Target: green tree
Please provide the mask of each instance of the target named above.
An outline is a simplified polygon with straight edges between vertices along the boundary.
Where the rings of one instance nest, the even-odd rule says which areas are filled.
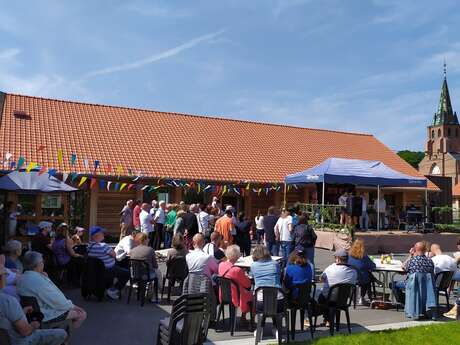
[[[418,165],[423,158],[424,158],[424,152],[415,151],[403,150],[402,151],[398,151],[397,154],[403,159],[415,168],[418,169]]]

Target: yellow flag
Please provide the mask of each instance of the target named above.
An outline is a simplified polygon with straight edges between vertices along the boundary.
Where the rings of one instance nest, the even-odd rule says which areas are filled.
[[[59,164],[61,165],[63,162],[63,153],[61,149],[57,151],[57,155],[58,163]]]
[[[86,181],[88,177],[84,176],[83,176],[80,181],[78,187],[82,186]]]
[[[120,187],[119,191],[122,191],[127,185],[127,183],[122,183]]]
[[[121,175],[123,172],[123,167],[121,166],[117,166],[116,171],[117,175]]]
[[[37,163],[33,162],[29,163],[26,169],[27,174],[28,173],[37,166]]]

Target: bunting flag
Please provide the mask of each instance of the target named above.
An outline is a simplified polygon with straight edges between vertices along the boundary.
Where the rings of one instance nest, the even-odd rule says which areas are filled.
[[[71,165],[75,165],[77,159],[77,155],[73,153],[72,155],[71,153]]]
[[[128,186],[128,190],[134,189],[133,188],[137,185],[134,184],[129,184]]]
[[[109,192],[110,188],[110,187],[112,183],[112,181],[108,181],[107,184],[107,189]]]
[[[128,168],[128,174],[129,176],[133,175],[132,170]]]
[[[39,176],[45,173],[47,169],[45,166],[41,166],[40,171],[39,169],[38,176]]]
[[[227,191],[227,187],[225,184],[222,189],[222,195],[224,195]]]
[[[52,168],[48,170],[48,174],[51,176],[55,176],[57,172],[57,170]]]
[[[7,161],[11,159],[13,155],[12,154],[8,152],[8,153],[5,154],[5,158]]]
[[[78,174],[74,172],[73,172],[71,173],[70,174],[72,183],[74,183],[78,176]]]
[[[146,185],[142,187],[141,190],[143,191],[147,189],[148,187],[149,189],[149,185]]]
[[[87,176],[82,176],[79,184],[78,187],[80,187],[85,183],[88,178]]]
[[[63,164],[63,152],[60,148],[57,152],[57,156],[58,164],[61,165]]]
[[[201,192],[201,186],[199,182],[197,185],[197,193],[200,194]]]
[[[247,183],[246,188],[246,190],[250,190],[250,183]]]
[[[37,152],[40,152],[44,150],[45,148],[45,146],[43,145],[39,145],[37,149]]]
[[[93,177],[92,179],[91,177],[90,188],[90,189],[94,189],[96,187],[97,183],[97,179]]]
[[[117,166],[116,169],[116,173],[118,176],[119,178],[121,174],[122,176],[123,171],[123,167],[121,166]]]
[[[122,191],[127,185],[127,183],[122,183],[120,187],[120,191]]]
[[[14,161],[10,162],[10,169],[13,170],[15,168],[16,164],[16,163],[17,162]]]
[[[62,181],[65,182],[66,182],[69,176],[69,174],[67,173],[63,173],[63,177]]]
[[[25,163],[25,158],[21,156],[22,157],[19,157],[16,167],[16,170],[19,170]]]
[[[101,190],[105,188],[105,185],[106,181],[102,180],[100,180],[99,183],[99,187]]]
[[[106,169],[106,173],[108,174],[112,172],[113,170],[112,165],[109,163],[107,163]]]
[[[100,164],[99,160],[95,160],[94,163],[94,171],[95,173],[98,168]]]
[[[141,176],[137,176],[137,177],[133,179],[133,182],[135,182],[139,180]]]
[[[38,166],[38,164],[34,162],[30,162],[32,163],[29,163],[26,169],[26,172],[29,173],[30,173],[31,170]]]
[[[209,189],[213,187],[211,185],[207,185],[204,189],[204,191],[208,190]]]
[[[89,163],[88,159],[84,159],[83,162],[83,166],[84,164],[85,169],[89,169]]]

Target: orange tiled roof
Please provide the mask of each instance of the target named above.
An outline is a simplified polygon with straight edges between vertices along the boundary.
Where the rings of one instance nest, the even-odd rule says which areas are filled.
[[[92,168],[95,160],[101,161],[99,173],[106,171],[107,164],[111,164],[115,172],[117,166],[123,167],[123,175],[127,175],[128,169],[135,173],[142,171],[146,176],[215,181],[225,181],[282,182],[285,175],[312,167],[331,157],[378,160],[403,173],[414,176],[421,176],[417,171],[372,135],[313,129],[210,117],[90,104],[10,94],[4,94],[3,114],[0,119],[0,154],[12,153],[15,159],[21,156],[49,167],[70,171],[70,154],[77,153],[76,170],[81,173],[91,172],[83,165],[83,159],[88,159]],[[61,148],[63,152],[64,166],[58,166],[57,152]],[[21,119],[14,115],[17,111],[26,113],[31,119]],[[40,144],[46,147],[42,152],[36,152]]]

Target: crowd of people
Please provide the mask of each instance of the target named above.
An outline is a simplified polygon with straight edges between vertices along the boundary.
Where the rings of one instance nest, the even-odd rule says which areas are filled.
[[[77,226],[70,235],[69,226],[63,223],[55,227],[49,222],[39,223],[40,231],[31,239],[29,251],[24,251],[20,241],[10,240],[4,248],[5,256],[0,256],[0,327],[7,330],[14,344],[57,344],[67,337],[66,330],[45,330],[39,328],[40,324],[68,320],[72,328],[79,328],[86,319],[86,312],[66,298],[58,286],[55,274],[65,268],[69,285],[78,285],[86,257],[100,259],[105,269],[105,276],[111,283],[106,290],[106,296],[118,300],[130,277],[129,259],[146,261],[151,277],[162,281],[157,257],[164,255],[166,266],[181,257],[187,266],[188,275],[183,285],[183,294],[201,292],[207,293],[211,302],[210,317],[211,323],[217,320],[216,307],[220,298],[219,277],[231,279],[238,287],[238,291],[232,287],[232,303],[242,311],[241,322],[251,328],[254,320],[246,316],[263,309],[260,287],[272,287],[280,289],[278,296],[278,308],[283,309],[288,299],[297,294],[296,286],[310,282],[322,282],[322,289],[316,297],[315,308],[323,317],[325,325],[329,323],[327,311],[324,306],[330,289],[337,284],[347,283],[359,286],[359,304],[367,305],[371,296],[371,283],[377,281],[373,274],[375,264],[366,253],[364,241],[356,239],[348,251],[339,248],[334,254],[334,260],[319,276],[315,276],[315,250],[316,234],[309,221],[309,215],[296,209],[269,207],[265,215],[260,213],[251,221],[243,213],[235,214],[234,208],[228,204],[222,209],[216,199],[209,205],[168,204],[163,201],[148,204],[128,200],[120,215],[120,239],[116,247],[105,243],[105,229],[94,225],[87,230]],[[428,248],[426,243],[420,242],[415,244],[403,266],[408,275],[415,273],[435,274],[446,271],[456,272],[452,280],[460,281],[460,272],[456,271],[459,260],[442,253],[440,246],[435,243]],[[21,308],[22,296],[35,297],[40,310],[39,316],[29,307]],[[397,300],[401,300],[409,281],[396,281],[391,287]],[[237,263],[243,255],[252,259],[249,270]],[[146,294],[151,303],[159,303],[150,285]],[[453,309],[444,315],[451,317],[457,312]],[[84,253],[79,250],[79,246],[84,246]]]

